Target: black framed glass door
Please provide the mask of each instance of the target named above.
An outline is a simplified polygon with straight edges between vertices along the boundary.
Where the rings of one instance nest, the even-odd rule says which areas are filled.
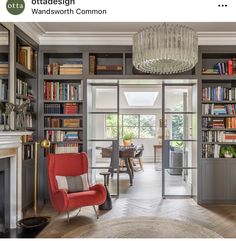
[[[197,83],[185,84],[179,84],[163,83],[163,106],[162,119],[166,121],[163,130],[163,148],[162,152],[163,156],[162,177],[162,197],[193,197],[196,195],[197,181]]]
[[[119,132],[118,134],[119,126],[119,80],[88,80],[87,91],[87,118],[88,154],[90,166],[91,182],[93,183],[100,179],[102,182],[102,177],[98,175],[102,171],[107,171],[111,172],[111,177],[117,176],[113,179],[112,186],[110,192],[111,195],[119,196]]]

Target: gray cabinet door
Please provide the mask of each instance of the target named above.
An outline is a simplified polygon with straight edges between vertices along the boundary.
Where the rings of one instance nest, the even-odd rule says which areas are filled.
[[[24,211],[30,206],[33,204],[34,190],[34,160],[32,159],[28,159],[30,160],[23,160],[22,167],[22,208]]]
[[[227,161],[228,181],[229,181],[228,186],[228,197],[227,199],[231,201],[235,201],[236,199],[236,161],[234,160],[225,160]]]
[[[219,160],[215,160],[211,161],[203,161],[202,166],[202,199],[205,201],[217,201],[226,200],[227,196],[227,186],[228,182],[227,179],[228,179],[227,174],[227,166],[225,161]]]

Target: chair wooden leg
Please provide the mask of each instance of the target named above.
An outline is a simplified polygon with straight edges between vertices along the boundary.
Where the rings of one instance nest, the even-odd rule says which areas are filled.
[[[141,158],[139,158],[139,164],[142,171],[144,171],[143,162]]]
[[[93,208],[95,212],[97,219],[99,219],[99,216],[95,206],[93,206]]]
[[[67,211],[67,222],[70,223],[70,218],[69,211]]]

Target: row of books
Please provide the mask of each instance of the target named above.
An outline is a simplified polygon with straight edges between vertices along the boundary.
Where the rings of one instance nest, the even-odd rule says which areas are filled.
[[[1,79],[0,80],[0,100],[7,100],[8,96],[7,94],[8,92],[8,86],[7,81],[5,81]]]
[[[234,58],[232,59],[227,60],[227,62],[221,62],[217,63],[212,67],[214,68],[203,69],[202,73],[205,74],[211,74],[228,75],[232,75],[236,73],[236,59]]]
[[[79,141],[80,139],[80,137],[78,131],[61,131],[47,130],[46,133],[46,138],[51,141],[54,142],[68,142]]]
[[[236,104],[203,104],[202,107],[202,114],[205,115],[232,115],[236,114]]]
[[[36,54],[34,51],[32,47],[28,46],[22,46],[18,45],[18,61],[21,65],[25,66],[28,70],[34,71],[35,69],[35,68]]]
[[[47,100],[61,100],[78,101],[83,99],[83,94],[82,96],[83,91],[82,89],[82,85],[78,83],[69,83],[51,82],[45,81],[44,84],[44,99]]]
[[[23,135],[22,138],[22,143],[33,142],[34,137],[32,136],[34,135]]]
[[[50,152],[53,153],[57,154],[60,153],[77,153],[81,151],[81,148],[79,144],[77,143],[56,143],[58,144],[53,144],[50,148]]]
[[[227,100],[229,101],[236,100],[236,89],[235,87],[229,88],[227,87],[218,86],[214,87],[209,87],[203,88],[202,93],[202,97],[203,101],[220,101]]]
[[[81,126],[81,120],[78,118],[64,118],[66,119],[56,118],[55,118],[48,117],[44,118],[44,126],[50,128],[59,128],[63,127],[68,128],[80,128]]]
[[[8,75],[9,74],[8,63],[6,62],[1,62],[0,65],[0,75]]]
[[[202,157],[205,158],[219,158],[220,156],[220,150],[221,146],[217,144],[213,144],[209,145],[210,144],[206,144],[202,146]]]
[[[82,61],[76,61],[76,63],[66,63],[59,65],[59,63],[55,62],[51,63],[53,64],[48,64],[44,66],[44,74],[49,75],[81,75],[83,72],[83,66]]]
[[[203,131],[202,134],[202,141],[205,142],[235,142],[236,140],[236,132],[219,131]]]
[[[32,144],[28,145],[24,145],[23,148],[23,156],[24,160],[30,159],[34,158],[34,145]]]
[[[46,104],[45,102],[44,107],[44,113],[47,114],[78,114],[79,112],[79,105],[76,103],[72,103],[54,104],[56,103],[50,104]]]
[[[90,75],[97,74],[106,74],[110,72],[115,73],[113,72],[122,73],[123,67],[123,65],[121,64],[115,64],[99,65],[96,62],[96,56],[92,55],[90,55],[89,60],[89,73]]]
[[[236,128],[236,117],[228,117],[226,118],[203,118],[202,121],[202,127],[205,128],[209,128],[220,129],[225,128],[232,129]]]

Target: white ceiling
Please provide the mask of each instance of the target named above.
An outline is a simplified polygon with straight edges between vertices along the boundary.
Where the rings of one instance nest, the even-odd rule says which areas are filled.
[[[99,22],[93,23],[89,22],[87,23],[63,22],[41,22],[36,24],[45,32],[135,32],[143,28],[147,27],[152,26],[159,23],[149,22],[118,22],[120,23],[114,22]],[[225,23],[221,22],[183,22],[178,24],[183,24],[188,26],[192,28],[198,32],[227,32],[236,31],[236,22]]]
[[[132,45],[132,37],[134,33],[146,27],[152,26],[159,23],[147,22],[100,22],[96,23],[88,22],[47,22],[29,23],[20,22],[14,23],[41,45]],[[176,24],[181,24],[186,25],[194,29],[198,34],[198,45],[235,45],[236,41],[236,22],[184,22],[175,23]]]

